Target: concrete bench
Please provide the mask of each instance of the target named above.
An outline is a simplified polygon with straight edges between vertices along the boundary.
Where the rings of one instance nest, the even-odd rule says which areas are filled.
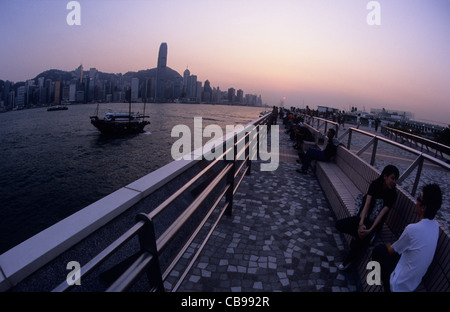
[[[351,152],[339,145],[334,162],[316,162],[316,175],[337,218],[340,219],[354,215],[355,201],[358,194],[366,193],[371,182],[382,173]],[[418,221],[417,217],[413,212],[416,201],[403,188],[398,185],[398,197],[394,209],[391,210],[381,231],[377,236],[372,246],[363,252],[357,262],[356,269],[360,276],[363,290],[368,292],[383,291],[382,286],[367,285],[366,278],[368,272],[366,265],[371,259],[373,247],[379,244],[394,243],[407,225]],[[416,291],[450,291],[450,266],[449,262],[450,236],[448,230],[440,225],[438,246],[429,269]],[[345,235],[348,244],[351,239],[350,235]]]

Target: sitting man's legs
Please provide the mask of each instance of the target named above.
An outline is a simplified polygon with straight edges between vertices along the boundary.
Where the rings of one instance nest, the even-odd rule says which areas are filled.
[[[303,164],[301,170],[301,172],[305,173],[308,169],[310,165],[313,160],[317,160],[321,161],[325,160],[325,156],[323,151],[319,149],[313,148],[309,148],[303,159]]]
[[[385,292],[390,292],[390,275],[394,270],[400,258],[400,255],[396,253],[392,255],[389,254],[386,246],[382,244],[375,247],[372,253],[372,260],[376,261],[380,263],[381,274],[381,278]]]

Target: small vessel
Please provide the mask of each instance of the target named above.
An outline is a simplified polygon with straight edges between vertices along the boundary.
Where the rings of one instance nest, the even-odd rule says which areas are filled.
[[[90,116],[91,123],[99,130],[102,134],[112,136],[143,133],[144,131],[144,127],[150,123],[149,121],[144,119],[151,117],[145,115],[145,102],[144,105],[144,114],[136,113],[131,112],[131,100],[129,100],[129,113],[117,112],[107,112],[104,118],[100,119],[98,116],[98,103],[97,106],[97,112],[95,116]]]
[[[68,107],[64,105],[53,105],[55,106],[51,106],[47,108],[47,111],[53,111],[64,110],[68,110]]]
[[[142,133],[144,132],[144,127],[151,123],[144,119],[149,117],[142,114],[129,113],[111,112],[107,112],[102,120],[96,116],[90,116],[91,122],[102,134],[109,135],[133,134]]]

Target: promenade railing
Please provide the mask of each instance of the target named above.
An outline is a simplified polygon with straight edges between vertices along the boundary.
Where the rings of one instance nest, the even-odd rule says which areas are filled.
[[[118,251],[123,246],[133,238],[138,237],[140,246],[140,250],[130,258],[126,268],[116,269],[122,273],[105,291],[109,292],[116,292],[129,290],[145,273],[149,282],[151,291],[164,291],[164,282],[194,241],[200,239],[199,247],[174,286],[171,290],[176,291],[179,287],[202,250],[223,215],[232,215],[233,197],[244,177],[251,173],[251,162],[258,157],[260,144],[266,137],[267,133],[259,128],[271,122],[271,112],[248,125],[241,131],[225,138],[222,142],[223,152],[221,156],[211,161],[206,161],[205,168],[196,175],[149,213],[141,213],[136,216],[136,223],[117,239],[83,266],[80,270],[79,279],[83,279]],[[198,182],[205,177],[210,181],[202,191],[157,238],[155,234],[155,218],[172,204],[178,198]],[[160,254],[166,250],[190,219],[205,202],[208,207],[201,220],[190,233],[182,246],[176,246],[176,251],[170,258],[167,265],[161,266],[160,261]],[[70,290],[75,284],[70,284],[65,280],[53,290],[57,292]],[[199,235],[207,222],[212,224],[206,234]],[[220,145],[213,147],[212,152]],[[245,147],[241,149],[243,142]],[[229,153],[233,153],[231,158]],[[205,161],[203,157],[200,161]],[[211,218],[214,213],[215,218]]]
[[[306,114],[302,114],[305,123],[306,123],[315,129],[319,131],[323,131],[323,134],[326,135],[329,128],[334,128],[336,132],[336,136],[338,136],[339,130],[339,124],[336,122],[330,121],[330,120],[319,117],[311,116]]]
[[[430,140],[399,131],[392,131],[393,129],[382,126],[382,133],[390,138],[382,137],[362,130],[351,127],[347,129],[344,133],[338,136],[339,124],[329,120],[321,118],[303,115],[305,122],[317,130],[322,131],[325,135],[330,125],[336,129],[336,136],[340,141],[348,135],[347,142],[347,149],[351,150],[352,144],[352,138],[355,133],[363,135],[370,139],[363,147],[356,151],[356,155],[360,156],[367,150],[372,147],[372,151],[369,163],[374,166],[377,156],[377,148],[379,142],[383,142],[413,154],[415,158],[409,166],[398,179],[397,183],[401,185],[411,174],[417,168],[415,179],[410,193],[414,197],[416,194],[424,165],[425,159],[449,172],[450,170],[450,165],[443,161],[425,152],[430,152],[430,148],[435,149],[435,156],[439,153],[443,154],[450,155],[450,149],[449,147]],[[403,142],[407,141],[410,146],[415,145],[416,149],[397,142],[401,137]]]
[[[348,134],[347,143],[347,149],[351,150],[352,144],[352,139],[355,134],[360,134],[369,138],[369,141],[362,147],[356,151],[356,155],[361,156],[367,149],[372,148],[369,164],[373,166],[376,162],[378,146],[379,142],[383,142],[407,152],[415,156],[415,158],[406,170],[402,173],[397,182],[400,186],[410,175],[417,168],[416,174],[410,194],[415,198],[424,165],[424,160],[431,162],[431,163],[440,167],[450,173],[450,165],[428,154],[404,145],[387,138],[383,137],[355,128],[349,128],[338,138],[341,142]]]
[[[386,126],[381,126],[381,133],[385,136],[396,142],[401,142],[402,144],[406,144],[417,149],[420,149],[421,152],[427,152],[435,157],[447,162],[450,160],[450,147],[434,141],[409,133]]]

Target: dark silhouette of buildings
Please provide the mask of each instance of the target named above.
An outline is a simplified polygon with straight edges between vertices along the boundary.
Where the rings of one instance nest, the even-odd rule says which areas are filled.
[[[212,87],[208,79],[202,87],[202,81],[198,81],[196,75],[192,75],[187,68],[182,75],[168,66],[168,45],[164,41],[160,46],[157,61],[155,68],[121,74],[114,74],[104,73],[94,68],[85,71],[82,65],[70,72],[53,69],[45,71],[34,78],[23,82],[0,81],[0,111],[4,111],[66,103],[120,102],[125,102],[127,91],[131,91],[131,100],[137,102],[173,102],[177,101],[191,103],[206,103],[252,105],[262,105],[261,95],[245,94],[239,89],[237,95],[230,96],[230,91],[221,91],[219,87]],[[233,87],[228,90],[235,90]]]

